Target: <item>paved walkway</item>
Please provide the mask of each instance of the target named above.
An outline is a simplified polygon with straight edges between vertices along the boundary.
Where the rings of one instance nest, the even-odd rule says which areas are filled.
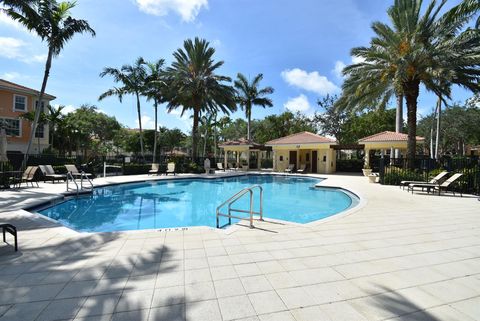
[[[40,198],[45,199],[64,188],[59,185],[26,190],[14,195],[0,192],[1,219],[20,226],[20,252],[14,253],[11,246],[0,243],[0,321],[59,320],[120,320],[225,321],[230,320],[259,321],[390,320],[480,320],[480,202],[475,198],[410,194],[395,187],[368,183],[364,177],[333,175],[324,181],[325,185],[342,186],[359,193],[366,201],[362,208],[348,215],[309,225],[263,223],[253,231],[240,225],[226,231],[203,228],[146,232],[79,234],[18,209]],[[126,179],[122,178],[95,179],[96,184]]]

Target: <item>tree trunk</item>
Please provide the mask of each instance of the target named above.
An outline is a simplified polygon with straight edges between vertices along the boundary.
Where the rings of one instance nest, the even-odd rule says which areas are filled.
[[[433,159],[435,158],[434,141],[434,134],[435,121],[438,108],[438,104],[437,104],[434,110],[432,117],[431,127],[430,132],[430,158]]]
[[[38,106],[35,110],[35,114],[34,121],[31,127],[30,135],[23,163],[22,168],[26,167],[28,161],[28,157],[38,124],[41,112],[41,108],[40,108],[46,88],[51,67],[53,56],[53,52],[52,48],[49,48],[48,54],[45,67],[44,76],[41,89],[39,94],[38,101]],[[32,106],[35,108],[35,105]]]
[[[251,139],[251,134],[250,130],[251,126],[251,106],[246,105],[246,115],[248,120],[247,125],[247,140],[250,141]]]
[[[410,81],[404,85],[404,89],[406,101],[407,108],[408,126],[408,140],[407,149],[408,167],[413,170],[415,161],[416,151],[416,142],[417,108],[417,100],[419,93],[419,81]]]
[[[435,151],[435,159],[439,159],[439,147],[440,135],[441,115],[441,105],[442,101],[441,100],[441,96],[438,96],[438,100],[437,104],[438,108],[437,119],[436,128],[436,132]]]
[[[213,134],[214,144],[214,156],[216,160],[217,154],[217,116],[215,112],[214,123],[214,130]]]
[[[198,155],[197,153],[198,135],[199,112],[200,108],[194,108],[193,117],[192,136],[192,157],[193,161],[195,161]]]
[[[157,131],[158,127],[157,123],[158,119],[157,118],[158,104],[156,98],[154,101],[154,114],[155,112],[154,120],[155,126],[154,137],[153,156],[153,161],[151,162],[155,163],[156,162],[157,144],[157,135],[158,137]]]
[[[143,132],[141,118],[141,111],[139,95],[140,94],[136,93],[137,109],[137,111],[139,126],[140,146],[141,148],[141,156],[143,159],[143,160],[145,159],[144,152],[144,151]]]
[[[403,96],[404,95],[400,94],[396,96],[397,103],[396,110],[396,133],[401,133],[403,128]],[[395,158],[400,158],[400,151],[399,149],[395,149]]]

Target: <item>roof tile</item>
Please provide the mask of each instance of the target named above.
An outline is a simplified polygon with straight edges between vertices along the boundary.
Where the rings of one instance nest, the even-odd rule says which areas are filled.
[[[385,131],[373,135],[362,138],[358,141],[359,143],[372,142],[382,142],[401,141],[407,141],[408,139],[408,135],[404,133],[398,133],[390,131]],[[416,136],[416,141],[420,141],[424,140],[424,138],[419,136]]]
[[[305,131],[280,138],[272,140],[267,142],[266,145],[280,145],[299,144],[332,143],[336,143],[336,141],[332,139],[325,137],[309,132]]]

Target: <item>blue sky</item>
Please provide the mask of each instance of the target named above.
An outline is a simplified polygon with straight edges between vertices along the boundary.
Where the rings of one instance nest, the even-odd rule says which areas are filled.
[[[380,0],[150,0],[78,0],[72,15],[88,20],[97,33],[95,39],[85,35],[79,35],[66,45],[60,56],[54,60],[47,91],[57,97],[54,103],[68,106],[67,110],[71,110],[85,103],[95,104],[103,111],[130,127],[137,127],[135,101],[128,96],[121,104],[116,98],[109,98],[101,102],[96,101],[99,95],[114,85],[110,78],[100,78],[99,74],[105,66],[118,67],[126,63],[132,63],[139,55],[148,60],[164,58],[169,64],[172,60],[172,53],[183,44],[184,39],[197,36],[208,39],[216,49],[216,59],[226,61],[219,73],[233,77],[239,72],[252,77],[259,73],[264,73],[263,86],[272,86],[276,90],[272,97],[275,107],[266,109],[256,108],[253,113],[253,118],[262,118],[269,114],[277,114],[289,109],[311,114],[317,110],[316,100],[326,94],[339,94],[342,80],[338,73],[341,67],[352,62],[350,48],[361,45],[367,45],[372,35],[370,25],[374,20],[387,21],[386,10],[393,1]],[[14,23],[4,16],[0,16],[0,78],[5,79],[35,88],[40,88],[47,48],[38,38]],[[178,113],[167,114],[164,108],[160,108],[159,121],[161,125],[189,130],[191,122],[188,116],[181,118]],[[424,115],[432,110],[436,98],[422,90],[419,100],[419,114]],[[153,109],[150,103],[142,102],[142,115],[145,128],[153,128]],[[453,95],[453,101],[463,101],[472,94],[455,87]],[[451,7],[460,1],[450,0],[446,7]],[[232,117],[243,117],[243,112],[235,112]]]

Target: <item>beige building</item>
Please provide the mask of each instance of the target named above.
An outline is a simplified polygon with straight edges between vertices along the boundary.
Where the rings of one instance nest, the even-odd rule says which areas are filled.
[[[404,133],[400,133],[389,131],[385,131],[369,136],[365,137],[359,140],[358,143],[364,145],[365,155],[365,165],[370,164],[370,151],[381,151],[382,154],[387,154],[388,150],[392,155],[392,151],[396,149],[400,151],[400,156],[405,155],[407,150],[408,144],[408,135]],[[417,143],[423,143],[425,138],[416,136]]]
[[[301,132],[266,142],[266,146],[272,147],[273,151],[273,165],[274,171],[283,172],[291,164],[295,165],[294,170],[305,166],[307,172],[327,174],[336,172],[336,151],[332,148],[337,144],[335,140],[309,132]]]

